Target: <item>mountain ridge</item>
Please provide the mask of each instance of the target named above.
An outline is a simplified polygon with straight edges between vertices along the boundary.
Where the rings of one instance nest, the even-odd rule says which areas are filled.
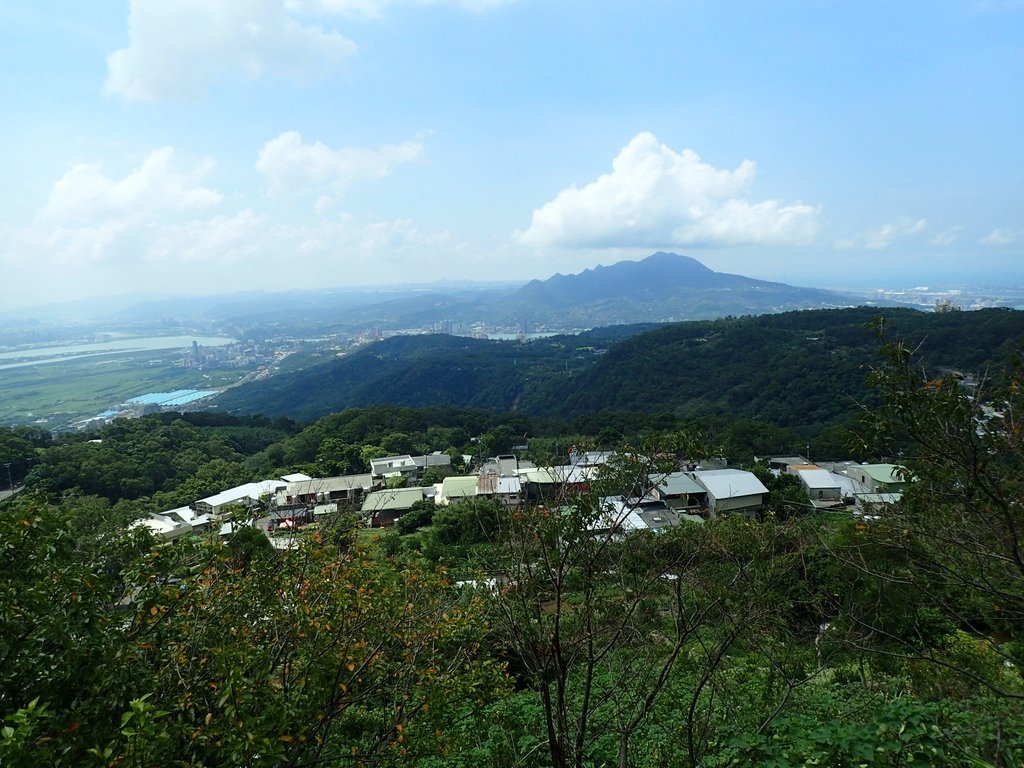
[[[659,250],[640,261],[620,261],[607,266],[601,265],[568,275],[558,273],[545,280],[533,280],[496,304],[504,318],[527,319],[536,322],[551,322],[554,318],[592,325],[627,322],[673,321],[707,319],[731,315],[761,314],[800,309],[839,308],[863,303],[854,297],[818,288],[805,288],[712,270],[695,258]]]

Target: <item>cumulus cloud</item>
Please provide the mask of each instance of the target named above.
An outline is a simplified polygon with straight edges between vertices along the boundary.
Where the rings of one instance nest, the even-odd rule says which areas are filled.
[[[410,252],[437,248],[451,240],[449,233],[423,233],[410,221],[365,220],[345,213],[304,224],[286,224],[248,208],[233,212],[220,212],[224,195],[203,183],[214,163],[208,159],[187,163],[178,161],[171,146],[153,151],[139,166],[122,177],[111,176],[98,164],[77,164],[55,183],[48,198],[25,227],[4,227],[0,259],[12,265],[47,262],[65,268],[127,265],[144,262],[154,267],[187,264],[200,271],[203,267],[243,263],[264,269],[283,259],[308,258],[308,264],[358,263],[368,273],[376,264],[397,266]],[[390,163],[417,153],[409,150],[348,153],[297,143],[299,159],[321,160],[330,170],[323,176],[313,176],[314,181],[332,184],[386,173]],[[298,179],[314,171],[298,163]],[[327,208],[333,202],[324,195],[321,201]],[[421,267],[429,260],[422,256],[416,263]],[[392,277],[409,277],[399,269]]]
[[[995,229],[979,241],[985,245],[995,245],[993,246],[1005,245],[1013,243],[1020,239],[1020,233],[1013,229],[1004,227]]]
[[[339,192],[355,181],[380,178],[389,174],[397,165],[417,160],[423,155],[423,146],[416,142],[382,146],[378,149],[354,148],[333,149],[319,142],[306,144],[298,132],[286,132],[266,143],[259,153],[255,168],[266,178],[269,194],[276,195],[291,190],[319,190],[328,189]],[[317,210],[324,210],[333,202],[331,198],[322,196],[317,202]]]
[[[258,78],[263,76],[280,77],[302,81],[313,79],[338,68],[356,49],[355,44],[335,31],[300,22],[288,14],[284,0],[232,0],[226,3],[207,0],[131,0],[128,23],[129,45],[107,56],[108,76],[104,89],[107,94],[133,101],[176,100],[194,100],[202,96],[210,83],[239,76]]]
[[[447,232],[426,232],[407,219],[387,220],[344,213],[293,221],[283,206],[271,205],[266,210],[242,205],[224,211],[229,198],[205,181],[214,163],[210,160],[184,161],[169,146],[153,152],[136,167],[123,174],[113,174],[97,164],[78,164],[57,180],[32,217],[19,226],[0,221],[0,261],[12,285],[18,285],[20,303],[38,303],[138,289],[142,283],[185,292],[264,287],[301,287],[314,277],[317,284],[330,285],[389,283],[436,279],[462,246]]]
[[[303,83],[337,72],[357,50],[356,44],[335,29],[325,28],[321,21],[326,16],[345,14],[376,18],[394,4],[449,5],[476,12],[483,12],[515,0],[229,0],[130,0],[127,47],[111,53],[107,59],[108,73],[103,92],[130,101],[193,101],[202,97],[210,84],[236,78],[282,78]]]
[[[561,191],[555,198],[533,212],[530,228],[516,234],[522,244],[579,247],[647,247],[809,242],[817,230],[818,208],[800,203],[784,204],[776,200],[751,202],[743,196],[755,177],[756,165],[747,159],[734,170],[720,170],[706,163],[690,148],[679,153],[659,142],[653,134],[644,132],[632,139],[612,162],[612,171],[581,188],[574,186]]]
[[[120,179],[113,179],[97,164],[77,164],[55,183],[47,201],[38,214],[41,221],[58,224],[91,223],[104,222],[109,224],[144,221],[156,214],[208,208],[220,204],[222,193],[201,184],[213,166],[212,160],[206,159],[188,168],[176,167],[173,147],[167,146],[154,151],[143,162],[141,166]]]
[[[898,238],[919,234],[925,231],[927,227],[927,220],[923,218],[914,219],[907,217],[901,217],[895,221],[884,224],[876,228],[860,234],[855,237],[841,240],[835,243],[836,249],[847,250],[860,247],[872,250],[882,250],[887,248]]]
[[[204,219],[195,219],[183,223],[160,226],[153,231],[144,246],[143,256],[147,261],[206,262],[232,263],[242,261],[260,251],[265,220],[248,208],[236,213],[228,215],[218,215]]]
[[[203,183],[213,166],[213,160],[205,159],[190,164],[177,162],[172,146],[150,152],[140,166],[120,178],[110,177],[99,164],[77,163],[54,184],[47,199],[27,226],[12,232],[13,251],[31,259],[46,256],[59,264],[92,263],[140,254],[153,231],[174,222],[200,216],[221,204],[224,195]]]

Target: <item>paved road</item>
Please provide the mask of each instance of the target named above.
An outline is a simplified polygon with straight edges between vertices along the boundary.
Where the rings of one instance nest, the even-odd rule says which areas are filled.
[[[2,491],[0,491],[0,502],[4,501],[20,492],[24,488],[23,484],[22,486],[17,486],[12,489],[9,488]]]

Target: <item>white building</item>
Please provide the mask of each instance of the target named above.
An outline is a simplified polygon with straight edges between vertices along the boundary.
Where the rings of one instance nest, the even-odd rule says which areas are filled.
[[[747,471],[734,469],[722,469],[718,470],[696,470],[690,475],[707,491],[709,511],[712,518],[721,513],[730,512],[741,512],[747,514],[754,514],[762,508],[767,498],[769,491],[753,473]]]
[[[229,505],[239,505],[249,508],[257,505],[264,497],[268,497],[285,488],[288,484],[281,480],[265,480],[239,486],[199,500],[193,505],[193,509],[199,513],[216,516],[222,514]]]

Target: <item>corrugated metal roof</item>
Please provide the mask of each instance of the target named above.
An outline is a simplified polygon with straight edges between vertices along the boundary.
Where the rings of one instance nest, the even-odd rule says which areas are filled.
[[[249,498],[258,499],[262,496],[287,487],[287,482],[276,480],[265,480],[260,482],[249,483],[223,491],[215,495],[199,500],[199,503],[204,503],[214,507],[240,501]]]
[[[837,476],[825,469],[817,468],[819,469],[801,469],[797,470],[797,475],[808,489],[829,489],[840,488],[842,484]]]
[[[411,508],[412,504],[424,498],[422,488],[414,487],[382,490],[374,491],[368,494],[362,505],[362,512],[376,512],[388,510],[402,510]]]
[[[453,498],[473,496],[477,493],[478,478],[475,474],[471,476],[454,476],[448,477],[443,480],[441,494],[447,498]]]
[[[892,464],[868,464],[864,465],[859,465],[857,468],[877,482],[888,483],[895,483],[906,482],[902,472],[904,471],[902,467]]]
[[[593,481],[601,467],[595,466],[557,466],[526,469],[520,469],[518,474],[522,481],[542,484],[579,483]]]
[[[672,496],[693,493],[704,493],[705,489],[685,472],[676,472],[666,475],[649,475],[649,481],[656,487],[663,496]]]
[[[356,475],[338,476],[323,478],[311,478],[307,480],[288,484],[284,491],[287,496],[294,496],[321,493],[328,493],[343,490],[352,490],[356,488],[370,489],[373,484],[372,476],[368,473]]]
[[[718,500],[750,495],[767,494],[768,490],[754,474],[743,470],[729,469],[721,470],[699,470],[692,473],[696,480],[702,485]]]

